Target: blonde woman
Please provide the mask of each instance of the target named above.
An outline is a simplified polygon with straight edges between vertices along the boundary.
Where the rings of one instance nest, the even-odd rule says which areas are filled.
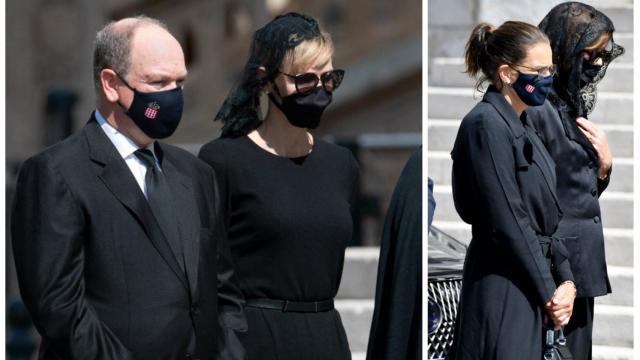
[[[203,146],[199,157],[213,167],[219,180],[232,256],[246,302],[248,330],[243,340],[250,359],[350,359],[351,355],[342,323],[332,301],[338,290],[343,265],[345,248],[352,235],[352,220],[351,213],[358,182],[358,165],[348,150],[315,138],[309,130],[318,126],[324,109],[331,103],[333,93],[341,83],[345,71],[334,69],[332,64],[333,46],[329,35],[321,30],[317,22],[310,17],[293,13],[277,17],[255,33],[250,56],[240,82],[231,92],[215,118],[224,124],[221,137]],[[267,94],[268,110],[263,118],[260,113],[261,93]]]

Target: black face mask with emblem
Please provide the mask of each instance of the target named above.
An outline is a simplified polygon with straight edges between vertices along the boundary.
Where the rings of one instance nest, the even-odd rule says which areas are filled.
[[[134,93],[133,101],[128,109],[118,102],[125,112],[144,133],[151,138],[156,139],[162,139],[171,136],[177,128],[181,120],[183,109],[183,96],[182,87],[179,86],[174,89],[155,92],[141,92],[130,86],[125,80],[120,77],[125,85],[131,89]]]

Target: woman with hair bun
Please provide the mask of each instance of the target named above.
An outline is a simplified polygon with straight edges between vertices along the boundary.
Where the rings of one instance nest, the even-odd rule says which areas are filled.
[[[558,328],[567,324],[571,316],[576,291],[565,248],[565,240],[554,235],[562,214],[556,195],[554,162],[526,118],[525,108],[543,104],[551,88],[555,70],[548,38],[535,26],[522,22],[508,21],[496,29],[485,22],[474,28],[466,46],[465,59],[467,73],[479,78],[477,86],[490,83],[483,98],[462,120],[451,155],[453,160],[452,186],[456,210],[463,220],[472,225],[472,238],[465,260],[462,289],[450,359],[525,359],[538,360],[542,357],[543,331],[547,322],[552,322]]]

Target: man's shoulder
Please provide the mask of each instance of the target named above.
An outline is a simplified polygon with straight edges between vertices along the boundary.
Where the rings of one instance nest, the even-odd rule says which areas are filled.
[[[84,144],[86,143],[80,130],[65,139],[29,157],[20,164],[19,179],[26,179],[31,178],[50,183],[63,182],[69,183],[86,175],[88,167],[82,164],[89,164],[88,150]]]
[[[203,173],[211,172],[212,171],[211,167],[201,160],[195,155],[188,151],[180,147],[170,144],[162,143],[161,145],[164,156],[181,171]]]
[[[86,142],[83,137],[82,130],[80,130],[66,138],[44,149],[28,158],[27,161],[35,163],[44,162],[54,162],[57,164],[63,164],[75,162],[80,158],[87,155],[86,146],[85,147]]]

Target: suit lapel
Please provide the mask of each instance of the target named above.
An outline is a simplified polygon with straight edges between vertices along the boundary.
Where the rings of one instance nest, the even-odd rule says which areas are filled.
[[[170,158],[164,157],[162,164],[162,168],[166,179],[171,189],[175,206],[175,216],[177,217],[180,236],[184,257],[188,280],[192,297],[197,298],[197,292],[198,266],[200,243],[200,221],[199,212],[196,205],[193,187],[191,179],[179,172]],[[156,149],[161,148],[160,144],[156,143]]]
[[[99,126],[93,117],[84,129],[88,144],[91,159],[104,167],[98,176],[105,185],[124,206],[129,209],[141,225],[154,246],[161,256],[167,263],[186,288],[188,288],[184,273],[180,268],[171,249],[144,196],[130,170],[114,146]]]

